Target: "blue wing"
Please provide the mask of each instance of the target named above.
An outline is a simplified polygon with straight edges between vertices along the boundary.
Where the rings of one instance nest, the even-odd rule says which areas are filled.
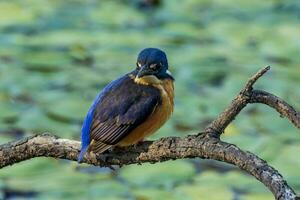
[[[121,82],[122,78],[122,77],[118,79],[114,81],[113,81],[106,86],[98,95],[93,102],[83,122],[81,132],[81,149],[80,153],[78,157],[78,162],[81,162],[83,158],[83,157],[87,151],[91,140],[90,138],[90,134],[91,124],[92,124],[96,106],[97,106],[98,102],[101,102],[101,100],[114,85],[118,85],[118,82]]]
[[[97,97],[89,110],[82,127],[82,146],[78,161],[80,162],[87,151],[91,149],[95,152],[102,152],[112,145],[116,144],[125,137],[135,128],[147,119],[148,116],[152,113],[156,106],[161,100],[159,90],[151,86],[141,85],[137,84],[127,75],[126,75],[108,84]],[[94,142],[91,148],[89,147],[92,140],[96,141]]]

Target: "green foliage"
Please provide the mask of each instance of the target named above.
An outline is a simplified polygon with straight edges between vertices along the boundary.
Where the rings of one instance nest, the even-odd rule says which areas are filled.
[[[171,162],[160,163],[153,165],[149,164],[145,164],[139,167],[135,166],[129,166],[123,169],[120,174],[121,178],[127,181],[130,185],[137,186],[142,185],[140,186],[145,186],[150,187],[157,186],[168,188],[170,188],[177,184],[187,181],[192,178],[195,173],[195,169],[189,163],[182,161],[175,161]]]
[[[240,90],[249,76],[265,65],[272,65],[272,71],[258,81],[256,87],[273,93],[290,102],[296,109],[300,111],[300,89],[299,24],[300,5],[298,0],[277,1],[273,0],[259,1],[210,0],[164,1],[157,9],[143,10],[137,6],[135,0],[119,1],[60,1],[13,0],[0,2],[0,144],[23,136],[49,131],[61,137],[79,139],[81,123],[92,101],[105,84],[134,68],[136,56],[141,49],[149,46],[163,48],[167,53],[171,70],[176,80],[176,105],[173,117],[151,140],[164,136],[180,136],[199,132],[228,105],[231,100]],[[31,199],[102,199],[112,200],[135,199],[141,200],[180,199],[196,200],[201,199],[274,199],[265,187],[254,179],[233,168],[223,173],[221,165],[217,168],[203,167],[199,168],[191,162],[184,160],[152,165],[148,164],[127,166],[115,172],[83,165],[79,168],[77,163],[43,158],[31,160],[0,170],[0,199],[4,198],[6,189],[14,191],[37,192]],[[226,130],[223,139],[236,144],[242,148],[254,152],[269,162],[284,175],[289,183],[300,193],[300,164],[296,156],[300,149],[300,139],[298,130],[273,110],[263,105],[252,105],[245,109]],[[27,199],[21,195],[15,199]]]

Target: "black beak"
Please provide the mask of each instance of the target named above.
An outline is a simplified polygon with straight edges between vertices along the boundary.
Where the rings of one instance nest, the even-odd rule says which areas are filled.
[[[146,65],[145,65],[141,67],[137,75],[137,78],[140,78],[147,75],[152,75],[153,74],[153,70],[152,70]]]

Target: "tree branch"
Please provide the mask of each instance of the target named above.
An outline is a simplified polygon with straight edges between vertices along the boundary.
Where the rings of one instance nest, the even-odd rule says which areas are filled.
[[[219,139],[220,135],[230,123],[248,103],[263,103],[277,110],[283,116],[288,118],[298,129],[300,125],[300,116],[293,107],[281,99],[269,93],[252,89],[254,83],[265,73],[270,69],[266,67],[250,78],[245,87],[231,103],[205,130],[204,134],[192,135],[180,138],[174,137],[163,138],[153,142],[150,141],[142,142],[134,146],[120,148],[116,148],[101,155],[90,154],[85,156],[83,162],[96,166],[125,165],[148,162],[153,163],[171,160],[187,158],[195,158],[212,159],[229,163],[235,165],[253,176],[265,185],[273,193],[275,198],[280,200],[287,199],[289,200],[296,199],[296,195],[292,188],[290,188],[279,172],[267,164],[264,160],[253,154],[242,150],[235,145],[224,142]],[[72,140],[58,138],[49,134],[43,134],[22,139],[18,141],[0,145],[0,168],[36,157],[51,157],[76,161],[80,147],[80,142]]]
[[[246,105],[250,103],[262,103],[267,105],[273,108],[278,112],[279,112],[282,117],[286,117],[288,119],[300,130],[300,114],[291,106],[286,102],[278,97],[272,94],[259,90],[253,90],[253,86],[256,81],[270,69],[269,65],[259,71],[253,76],[249,79],[244,89],[242,89],[238,95],[231,103],[212,123],[208,125],[205,132],[212,137],[219,138],[226,128],[235,118]]]
[[[273,108],[279,113],[280,113],[281,117],[285,117],[291,121],[299,130],[300,128],[300,113],[296,111],[293,107],[286,102],[280,98],[276,96],[265,91],[257,90],[253,90],[255,91],[252,91],[251,99],[250,99],[249,103],[260,103],[265,104]]]

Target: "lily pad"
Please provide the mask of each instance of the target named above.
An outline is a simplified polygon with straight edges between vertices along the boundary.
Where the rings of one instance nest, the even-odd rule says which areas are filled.
[[[71,122],[76,121],[80,122],[85,116],[91,104],[91,102],[86,101],[82,99],[69,97],[67,98],[58,100],[58,102],[54,102],[50,104],[48,104],[45,108],[47,116],[57,121],[64,122]]]
[[[233,194],[230,190],[225,187],[207,186],[204,185],[201,187],[193,185],[183,185],[185,186],[180,186],[176,188],[175,193],[179,198],[177,199],[185,199],[189,200],[200,199],[204,199],[217,200],[221,199],[226,200],[230,200],[233,198]]]
[[[65,56],[63,52],[50,52],[43,51],[39,52],[35,52],[28,54],[24,54],[23,60],[25,65],[27,69],[31,71],[46,72],[55,72],[64,68],[70,61],[66,55]]]
[[[122,169],[121,168],[120,177],[130,184],[134,185],[153,186],[159,186],[170,187],[176,184],[185,182],[191,179],[194,174],[195,174],[195,170],[191,164],[187,162],[183,161],[170,161],[168,162],[158,163],[154,165],[148,164],[144,164],[140,166],[127,166]]]

